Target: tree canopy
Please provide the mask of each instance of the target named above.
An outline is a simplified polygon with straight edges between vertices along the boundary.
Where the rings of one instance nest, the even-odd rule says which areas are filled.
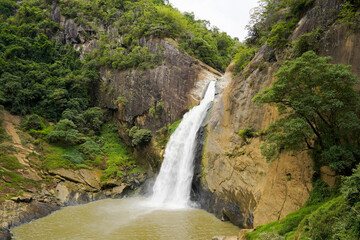
[[[350,72],[350,67],[331,63],[331,57],[319,57],[312,51],[308,51],[298,58],[284,63],[276,74],[276,80],[271,87],[263,90],[252,100],[257,104],[271,104],[277,107],[283,117],[268,127],[266,141],[262,148],[262,153],[270,160],[275,159],[282,150],[299,150],[310,149],[317,166],[328,165],[335,170],[344,173],[352,169],[359,160],[360,154],[359,144],[360,130],[360,121],[359,116],[360,112],[359,95],[354,88],[354,84],[359,83],[359,79]]]

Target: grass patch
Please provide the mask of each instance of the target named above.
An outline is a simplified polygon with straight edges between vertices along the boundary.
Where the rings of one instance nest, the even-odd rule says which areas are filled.
[[[73,163],[68,159],[63,157],[64,156],[71,155],[71,154],[75,149],[76,151],[75,147],[71,146],[72,147],[66,146],[66,147],[58,145],[48,145],[47,149],[46,150],[47,153],[43,159],[42,164],[42,168],[46,170],[48,170],[58,168],[64,168],[68,169],[71,168],[75,168],[75,164]]]
[[[283,236],[287,239],[291,236],[296,232],[298,226],[303,219],[317,209],[320,205],[316,205],[312,206],[304,207],[300,209],[299,210],[289,214],[288,216],[283,219],[267,224],[262,226],[258,226],[254,232],[246,233],[246,236],[248,240],[262,239],[263,232],[264,233],[276,233]]]
[[[174,132],[181,122],[182,120],[182,118],[178,120],[173,123],[172,124],[168,126],[168,130],[169,136]]]
[[[42,164],[42,168],[46,170],[48,170],[58,168],[74,168],[74,166],[69,160],[65,159],[60,156],[56,155],[46,155],[44,159]]]
[[[106,161],[107,168],[102,172],[106,175],[102,178],[105,179],[111,177],[120,177],[127,172],[128,173],[134,171],[141,171],[140,169],[134,168],[135,162],[132,155],[126,146],[121,142],[117,133],[117,129],[114,125],[106,124],[102,128],[101,133],[99,139],[103,142],[102,151],[109,157]]]
[[[14,170],[24,168],[24,167],[18,160],[15,156],[9,155],[3,152],[0,152],[0,163],[2,167],[7,169],[10,170]]]
[[[9,136],[8,136],[4,127],[3,126],[3,121],[4,120],[0,119],[0,143],[6,140],[9,140]]]

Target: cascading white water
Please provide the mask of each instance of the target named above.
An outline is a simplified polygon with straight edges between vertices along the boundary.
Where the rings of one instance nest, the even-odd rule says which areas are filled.
[[[153,195],[151,200],[155,205],[166,206],[176,208],[180,208],[187,207],[190,201],[190,197],[191,185],[193,177],[194,166],[193,162],[194,158],[196,143],[196,135],[201,125],[207,114],[209,108],[215,97],[215,81],[209,82],[209,84],[204,97],[200,104],[192,109],[183,116],[183,119],[175,131],[171,136],[166,146],[163,162],[160,171],[153,188]]]

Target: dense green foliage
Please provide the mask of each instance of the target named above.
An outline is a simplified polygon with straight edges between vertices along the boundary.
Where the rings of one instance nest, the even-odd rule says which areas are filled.
[[[104,154],[108,156],[106,163],[107,168],[104,171],[105,175],[104,178],[113,177],[120,177],[125,174],[135,172],[141,171],[136,165],[133,159],[132,155],[124,144],[120,140],[118,136],[116,127],[112,125],[104,125],[101,132],[100,139],[103,143],[102,150]]]
[[[49,132],[49,138],[50,142],[55,143],[60,143],[68,145],[74,145],[78,143],[78,131],[74,128],[76,128],[76,126],[72,121],[67,119],[64,119],[59,121],[56,125],[54,131]]]
[[[250,24],[248,28],[249,32],[247,43],[260,46],[267,41],[268,45],[272,47],[283,48],[288,42],[288,38],[295,27],[300,16],[314,4],[314,0],[261,0],[258,7],[254,10],[251,16]]]
[[[255,49],[254,48],[250,48],[246,45],[244,44],[240,44],[236,51],[236,52],[233,59],[234,59],[235,65],[233,71],[233,73],[235,76],[239,74],[246,66],[250,61],[252,57],[253,57],[255,53]]]
[[[132,144],[135,146],[143,146],[150,142],[152,137],[151,131],[150,131],[146,129],[139,129],[138,127],[134,126],[129,131],[129,135],[132,139]]]
[[[97,78],[97,72],[91,65],[91,63],[82,63],[79,59],[79,54],[70,46],[64,46],[58,42],[51,41],[50,37],[56,33],[59,29],[58,25],[50,20],[50,5],[45,1],[37,0],[35,1],[24,1],[18,5],[13,0],[14,6],[18,7],[17,11],[6,11],[4,12],[16,14],[12,16],[10,14],[2,15],[3,20],[0,25],[0,104],[2,104],[13,113],[18,114],[22,114],[35,113],[43,116],[50,120],[56,120],[60,119],[62,112],[69,107],[69,102],[73,99],[77,99],[88,104],[89,98],[87,92]]]
[[[304,53],[311,50],[317,53],[319,51],[320,45],[319,47],[319,42],[323,35],[323,31],[322,27],[316,27],[312,32],[305,34],[302,35],[297,39],[291,43],[291,53],[292,57],[299,57]]]
[[[272,104],[278,107],[279,112],[286,116],[269,126],[265,143],[262,150],[263,154],[270,160],[276,158],[281,151],[311,149],[316,167],[327,165],[338,172],[345,173],[352,169],[359,160],[360,154],[359,137],[360,131],[359,106],[359,95],[354,88],[354,84],[359,82],[358,78],[351,74],[349,66],[330,64],[331,57],[318,57],[314,52],[310,51],[305,53],[300,57],[294,60],[285,62],[276,75],[277,79],[270,88],[266,88],[254,98],[254,102],[261,104]]]
[[[131,154],[118,138],[116,128],[105,124],[104,111],[94,106],[93,94],[99,79],[99,70],[101,66],[121,70],[136,68],[152,68],[164,63],[164,48],[159,45],[154,48],[145,45],[148,38],[168,38],[172,44],[219,70],[224,70],[230,62],[233,54],[235,41],[231,37],[215,28],[209,30],[209,22],[201,20],[196,20],[194,15],[189,13],[182,14],[176,9],[160,0],[142,0],[138,1],[112,0],[89,1],[85,0],[61,0],[57,1],[39,0],[26,0],[22,1],[4,0],[0,4],[0,104],[12,113],[20,115],[32,114],[22,119],[22,131],[27,131],[35,140],[31,140],[42,155],[35,157],[40,162],[35,165],[41,169],[95,167],[104,170],[104,178],[113,177],[121,177],[131,172],[138,171]],[[77,25],[82,40],[97,40],[98,46],[84,58],[80,59],[80,54],[70,43],[81,41],[77,39],[62,39],[64,27],[53,21],[53,9],[58,4],[61,14],[67,19],[73,19]],[[144,146],[152,139],[151,131],[134,128],[129,131],[133,146]],[[164,106],[160,101],[149,112],[155,119],[162,115]],[[14,170],[18,167],[10,155],[4,155],[2,167],[6,166]],[[115,103],[125,106],[128,100],[120,95]],[[5,131],[1,127],[0,140],[8,139]],[[10,148],[9,153],[16,150]]]
[[[161,1],[142,0],[138,1],[126,1],[122,0],[112,1],[108,0],[98,1],[88,1],[82,0],[78,1],[66,0],[60,0],[61,13],[70,18],[75,19],[75,22],[89,29],[97,30],[99,26],[112,27],[115,29],[110,34],[106,33],[102,34],[100,41],[100,47],[92,54],[91,58],[95,58],[99,64],[109,66],[121,70],[135,67],[150,68],[162,63],[163,57],[160,48],[155,52],[150,53],[148,48],[144,44],[140,44],[140,39],[144,37],[172,38],[178,41],[179,47],[191,55],[203,61],[213,67],[219,70],[224,70],[230,62],[234,44],[234,40],[226,34],[221,32],[216,28],[209,30],[207,21],[200,20],[196,20],[193,14],[188,13],[182,14],[170,5],[165,4]],[[84,33],[85,37],[92,37],[88,34]],[[121,36],[122,41],[116,40]]]
[[[45,124],[44,124],[42,119],[39,115],[35,114],[33,114],[28,117],[23,119],[22,122],[22,127],[26,130],[34,129],[35,130],[41,130],[45,128]]]
[[[49,136],[41,136],[45,139],[49,138],[51,140],[53,133],[57,137],[63,138],[67,137],[68,141],[56,141],[56,144],[46,144],[46,142],[41,143],[43,150],[45,153],[42,159],[42,169],[65,168],[90,168],[95,167],[103,170],[103,180],[109,178],[120,178],[125,175],[134,172],[140,171],[140,169],[136,167],[132,155],[125,145],[121,141],[117,133],[117,129],[114,125],[108,124],[103,125],[98,135],[90,137],[81,136],[82,140],[77,138],[78,142],[74,141],[73,136],[69,132],[75,131],[77,136],[82,134],[73,129],[75,125],[69,120],[65,119],[60,121],[55,127],[55,130],[48,133]],[[63,135],[58,132],[68,132]]]
[[[348,25],[349,28],[355,31],[359,31],[360,18],[360,14],[359,10],[360,6],[360,2],[356,0],[343,0],[344,4],[344,5],[341,12],[340,12],[338,17],[339,17],[341,23]]]

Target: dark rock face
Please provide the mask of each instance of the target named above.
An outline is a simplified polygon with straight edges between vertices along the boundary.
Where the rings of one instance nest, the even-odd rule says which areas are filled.
[[[304,17],[299,22],[297,27],[291,37],[291,40],[295,40],[303,34],[310,33],[315,27],[322,26],[325,30],[324,36],[319,43],[320,48],[319,51],[320,55],[333,57],[333,62],[350,65],[354,74],[360,75],[360,65],[358,64],[360,60],[360,54],[358,50],[360,46],[360,34],[348,28],[348,26],[336,23],[336,21],[344,3],[337,0],[317,0],[314,8],[308,11]]]
[[[199,194],[201,197],[199,203],[202,208],[209,212],[214,214],[215,216],[223,221],[229,221],[235,225],[240,227],[249,226],[253,226],[252,218],[248,218],[246,219],[238,204],[238,203],[217,196],[207,189],[202,186],[199,190]]]
[[[33,201],[29,203],[20,202],[16,203],[16,202],[10,200],[6,200],[6,201],[2,203],[0,208],[1,216],[0,239],[11,239],[11,235],[8,229],[12,228],[39,218],[44,217],[57,210],[60,209],[60,206],[54,202],[50,203],[42,203],[37,201]]]
[[[60,6],[56,3],[55,2],[52,6],[51,17],[52,20],[58,24],[61,29],[58,33],[55,39],[65,44],[83,44],[89,40],[88,36],[96,35],[96,31],[92,30],[92,29],[77,25],[74,21],[73,19],[68,19],[61,15],[60,8]]]
[[[294,40],[303,34],[310,32],[315,28],[319,26],[329,27],[331,25],[336,21],[337,17],[342,5],[341,1],[335,0],[317,0],[315,3],[313,8],[308,11],[305,15],[299,22],[297,27],[291,37],[291,40]]]
[[[206,83],[220,75],[218,72],[203,64],[181,51],[170,43],[164,40],[152,38],[146,39],[144,38],[140,40],[140,44],[149,48],[149,52],[162,54],[164,58],[163,64],[153,69],[148,69],[144,70],[140,69],[122,71],[110,70],[103,68],[101,72],[102,80],[98,97],[98,102],[101,107],[112,109],[116,118],[121,122],[125,122],[149,129],[155,130],[169,123],[176,121],[187,111],[189,106],[198,102],[201,96],[192,94],[192,90],[197,87],[196,85],[200,80],[205,82],[199,87],[204,87]],[[119,96],[123,97],[127,100],[126,104],[115,103]],[[149,114],[149,109],[154,107],[161,105],[161,109],[157,108],[155,115]]]

